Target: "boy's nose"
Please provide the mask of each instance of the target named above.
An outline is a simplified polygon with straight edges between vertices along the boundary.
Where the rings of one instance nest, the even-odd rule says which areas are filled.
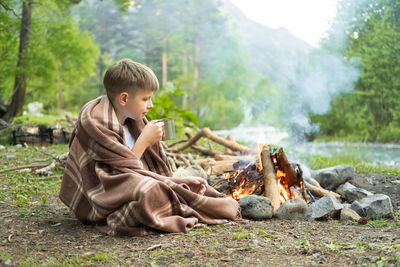
[[[151,100],[148,102],[148,104],[147,108],[149,109],[153,108],[153,104]]]

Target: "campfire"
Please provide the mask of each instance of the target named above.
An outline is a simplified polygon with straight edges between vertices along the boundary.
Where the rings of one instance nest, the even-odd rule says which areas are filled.
[[[269,198],[273,204],[275,211],[285,201],[299,197],[307,201],[301,168],[298,164],[292,165],[288,160],[282,148],[272,150],[270,146],[259,146],[258,160],[251,162],[238,162],[235,167],[235,171],[225,173],[227,181],[220,189],[221,191],[237,200],[247,195],[263,195]]]

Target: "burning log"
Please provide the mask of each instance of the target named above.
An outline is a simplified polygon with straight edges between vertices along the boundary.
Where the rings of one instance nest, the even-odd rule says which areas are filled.
[[[275,211],[279,208],[280,204],[280,196],[277,179],[274,167],[271,159],[270,152],[270,146],[264,146],[261,152],[261,160],[263,171],[264,192],[264,196],[270,199],[274,207],[274,211]]]
[[[294,168],[293,166],[288,160],[285,153],[282,148],[280,148],[276,157],[277,163],[279,167],[285,174],[285,183],[287,183],[287,187],[289,188],[295,186],[301,189],[302,194],[304,199],[306,199],[306,197],[304,187],[304,183],[302,175],[302,173],[297,173]],[[297,169],[301,170],[300,168]]]

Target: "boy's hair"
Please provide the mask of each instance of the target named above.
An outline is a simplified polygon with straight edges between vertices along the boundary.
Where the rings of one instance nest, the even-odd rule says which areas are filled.
[[[103,79],[103,83],[110,101],[117,95],[125,91],[132,94],[136,94],[140,90],[151,90],[154,92],[158,91],[159,85],[158,80],[153,71],[148,67],[139,63],[135,62],[130,59],[122,59],[111,66],[106,72]]]

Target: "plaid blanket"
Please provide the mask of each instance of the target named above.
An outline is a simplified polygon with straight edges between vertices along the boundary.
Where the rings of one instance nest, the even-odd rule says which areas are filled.
[[[168,232],[188,232],[199,222],[210,224],[220,224],[240,217],[240,209],[238,203],[231,198],[226,197],[209,186],[203,196],[192,192],[187,185],[173,182],[170,178],[171,172],[165,155],[159,143],[149,146],[140,160],[125,144],[123,127],[118,121],[112,105],[106,96],[102,96],[87,103],[82,109],[70,140],[70,150],[65,169],[59,197],[74,213],[78,219],[85,223],[95,224],[100,231],[112,235],[144,236],[151,233]],[[136,140],[148,120],[136,121],[128,119],[127,124],[132,135]],[[148,165],[148,170],[143,167]]]

